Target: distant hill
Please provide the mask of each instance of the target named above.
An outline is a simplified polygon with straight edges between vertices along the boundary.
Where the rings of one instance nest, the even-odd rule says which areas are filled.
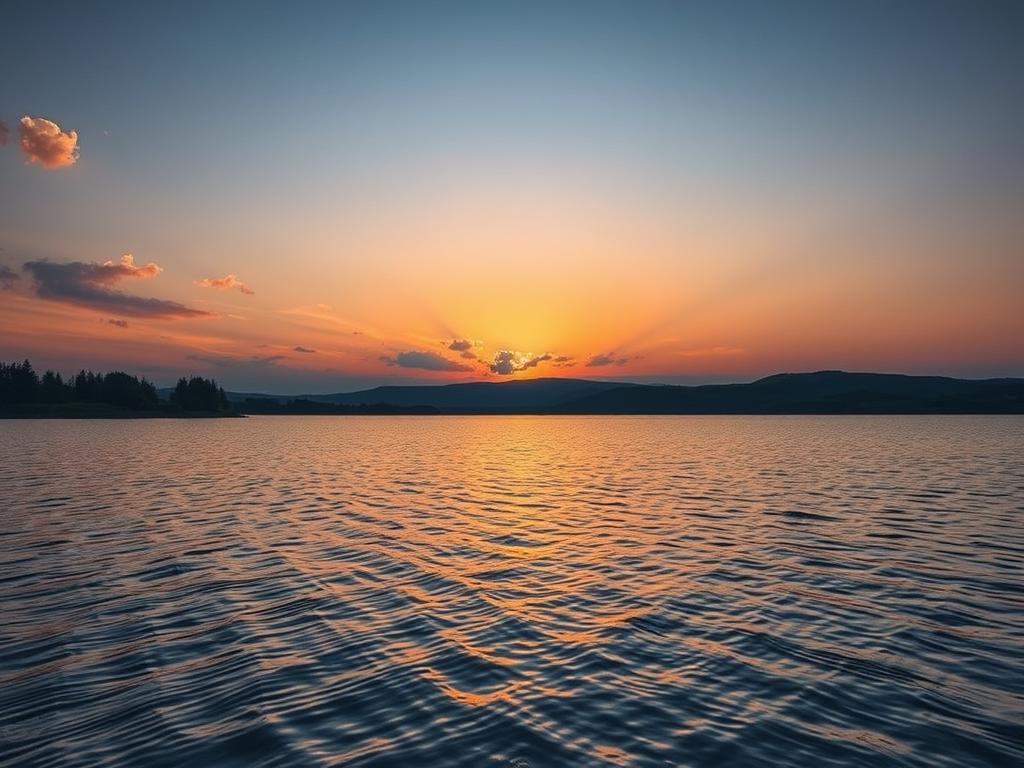
[[[969,380],[941,377],[823,371],[812,373],[777,374],[746,384],[687,386],[629,384],[553,378],[503,382],[485,382],[430,386],[385,386],[357,392],[306,396],[296,398],[248,393],[227,395],[236,405],[248,398],[288,403],[295,400],[364,408],[350,412],[389,412],[379,407],[418,408],[424,413],[653,414],[853,414],[1024,413],[1024,378]]]
[[[561,408],[564,413],[790,414],[807,413],[837,414],[964,413],[1024,413],[1024,379],[965,380],[952,378],[824,371],[814,373],[778,374],[747,384],[616,388],[577,399]]]
[[[341,405],[361,405],[426,406],[445,412],[505,412],[547,410],[586,396],[629,385],[573,379],[544,378],[501,382],[480,382],[430,386],[383,386],[357,392],[315,395],[302,395],[295,398],[251,393],[227,393],[230,400],[240,402],[246,399],[273,399],[284,401],[296,399]]]

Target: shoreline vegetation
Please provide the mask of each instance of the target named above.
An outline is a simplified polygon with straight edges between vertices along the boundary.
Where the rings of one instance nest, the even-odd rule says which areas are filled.
[[[147,380],[121,372],[99,373],[84,370],[65,379],[58,373],[48,370],[40,377],[27,359],[20,363],[0,363],[0,418],[217,418],[242,416],[228,400],[226,393],[214,380],[198,377],[180,378],[167,398],[161,398],[155,386]]]
[[[66,379],[50,370],[39,376],[28,361],[0,365],[0,418],[216,418],[258,415],[800,415],[1024,414],[1024,378],[970,380],[941,377],[831,371],[773,375],[750,383],[685,386],[548,378],[499,382],[474,382],[427,386],[384,386],[359,392],[289,396],[228,393],[213,380],[200,377],[180,378],[174,388],[158,389],[145,379],[120,372],[101,374],[84,371]]]

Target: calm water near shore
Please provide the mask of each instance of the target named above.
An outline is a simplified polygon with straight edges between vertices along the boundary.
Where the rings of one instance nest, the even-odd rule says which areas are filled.
[[[639,766],[701,765],[974,766],[1024,765],[1024,417],[277,417],[190,421],[0,421],[0,764],[15,766]]]

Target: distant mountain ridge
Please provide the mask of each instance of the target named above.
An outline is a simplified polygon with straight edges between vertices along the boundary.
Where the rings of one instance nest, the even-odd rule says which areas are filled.
[[[933,376],[822,371],[810,373],[786,373],[769,376],[750,383],[689,386],[634,384],[573,379],[549,378],[503,382],[479,382],[429,386],[383,386],[357,392],[291,397],[248,393],[227,395],[244,412],[245,399],[272,399],[283,403],[298,400],[349,406],[376,406],[415,407],[450,414],[801,414],[1024,413],[1024,378],[1004,378],[973,380]]]

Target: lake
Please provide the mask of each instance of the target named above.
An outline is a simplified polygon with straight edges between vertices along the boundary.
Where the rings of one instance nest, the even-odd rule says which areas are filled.
[[[242,420],[0,421],[0,764],[15,766],[554,766],[979,766],[1024,764],[1024,417],[496,417],[255,417]]]

